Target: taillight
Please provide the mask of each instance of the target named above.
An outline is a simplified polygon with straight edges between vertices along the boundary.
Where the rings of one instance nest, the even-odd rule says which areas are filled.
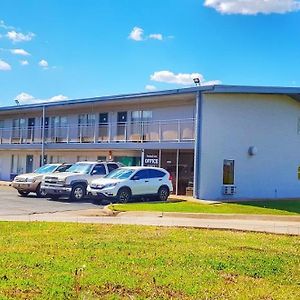
[[[172,181],[173,179],[171,174],[169,174],[169,180]]]

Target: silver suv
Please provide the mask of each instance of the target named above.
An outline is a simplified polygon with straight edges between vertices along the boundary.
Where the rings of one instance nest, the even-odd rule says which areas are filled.
[[[43,197],[44,195],[42,191],[41,190],[41,182],[45,174],[61,172],[65,172],[71,165],[72,164],[67,164],[63,163],[65,164],[47,164],[39,168],[32,173],[29,173],[16,176],[11,185],[11,186],[15,188],[21,196],[26,196],[31,192],[36,193],[37,197]]]
[[[92,180],[103,177],[112,171],[124,165],[116,162],[93,162],[86,161],[82,162],[78,162],[73,165],[65,172],[57,174],[45,175],[42,182],[41,190],[45,193],[47,197],[54,199],[58,199],[61,197],[67,197],[71,200],[76,200],[78,201],[84,198],[86,195],[87,186],[89,185]]]

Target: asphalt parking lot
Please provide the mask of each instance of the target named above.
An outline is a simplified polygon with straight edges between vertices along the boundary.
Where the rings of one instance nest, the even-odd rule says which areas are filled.
[[[67,199],[53,200],[45,198],[37,198],[35,194],[31,194],[27,197],[21,197],[16,190],[10,187],[0,187],[0,216],[13,215],[29,215],[33,214],[46,213],[52,213],[76,210],[83,210],[103,207],[92,200],[86,199],[80,202],[71,202]]]

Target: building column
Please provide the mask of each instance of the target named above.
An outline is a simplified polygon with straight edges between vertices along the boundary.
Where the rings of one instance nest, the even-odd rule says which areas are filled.
[[[196,95],[196,101],[195,122],[195,133],[194,154],[194,180],[193,197],[197,199],[200,199],[200,195],[201,165],[201,160],[202,132],[202,95],[201,91],[198,91]]]

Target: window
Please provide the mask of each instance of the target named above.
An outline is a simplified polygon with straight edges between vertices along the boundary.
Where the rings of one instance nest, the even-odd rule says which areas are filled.
[[[223,163],[223,184],[226,185],[233,185],[234,183],[234,160],[229,160],[225,159]]]
[[[68,120],[66,116],[54,116],[50,118],[51,122],[51,137],[55,139],[65,138],[67,134],[67,132]],[[46,128],[46,123],[45,126]]]
[[[102,164],[98,164],[100,165],[97,165],[93,168],[92,175],[106,175],[106,170],[104,165]]]
[[[26,120],[22,118],[20,119],[14,119],[13,122],[13,138],[18,138],[22,136],[23,136],[22,133],[25,128]]]
[[[149,178],[161,178],[165,176],[167,174],[163,172],[158,170],[153,169],[149,169]]]
[[[4,120],[0,120],[0,130],[4,128]]]
[[[90,126],[95,125],[95,115],[93,114],[81,114],[80,116],[79,114],[78,122],[79,126]]]
[[[143,169],[145,170],[141,170],[137,172],[134,176],[134,177],[138,177],[140,179],[144,179],[149,178],[149,174],[148,169]]]
[[[71,164],[67,164],[65,165],[59,166],[56,171],[57,172],[66,172],[71,166]]]
[[[118,168],[118,165],[114,163],[110,163],[106,166],[108,167],[108,171],[109,173],[114,170]]]
[[[132,120],[133,122],[136,121],[146,121],[152,119],[152,111],[133,111],[131,115]]]

